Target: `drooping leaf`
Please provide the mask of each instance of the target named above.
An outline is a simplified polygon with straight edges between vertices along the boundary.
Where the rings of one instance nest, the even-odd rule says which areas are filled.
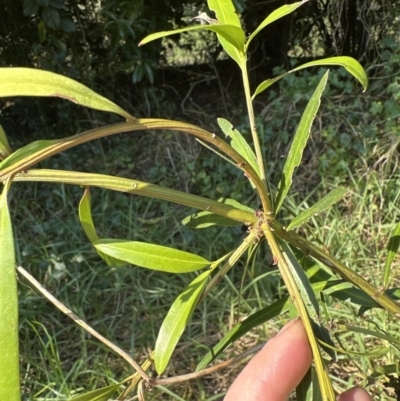
[[[351,57],[345,56],[340,56],[336,57],[332,57],[314,61],[304,64],[274,78],[263,81],[256,89],[252,97],[254,99],[257,95],[261,93],[273,84],[283,78],[289,74],[309,67],[330,65],[343,67],[361,83],[365,91],[368,86],[368,79],[364,70],[360,63],[356,60]]]
[[[199,270],[211,264],[209,261],[197,255],[167,247],[135,241],[108,239],[100,239],[93,243],[96,249],[114,258],[142,267],[150,269],[173,273],[186,273]]]
[[[79,395],[75,397],[70,398],[68,401],[107,401],[118,389],[120,387],[122,383],[121,383],[109,386],[90,391],[84,394]]]
[[[37,0],[24,0],[23,3],[23,15],[25,16],[29,16],[37,13],[39,6],[38,2],[35,1]]]
[[[275,10],[264,19],[256,29],[250,36],[247,41],[246,47],[247,49],[250,43],[258,33],[268,25],[277,20],[289,14],[290,14],[298,8],[309,0],[304,0],[299,2],[291,4],[281,6]]]
[[[93,243],[99,239],[93,222],[91,210],[91,202],[90,189],[86,188],[79,204],[79,219],[82,227],[86,235],[91,243]],[[96,249],[99,255],[109,266],[113,266],[118,267],[126,265],[126,262],[111,257]]]
[[[0,400],[15,401],[20,401],[19,360],[18,329],[18,301],[15,262],[14,241],[11,220],[7,200],[7,196],[11,181],[8,180],[4,186],[0,198],[0,372]]]
[[[247,142],[238,130],[234,129],[232,124],[228,121],[222,118],[218,118],[217,120],[220,127],[223,132],[227,136],[231,138],[231,146],[250,164],[260,177],[260,169],[255,155],[253,151]]]
[[[151,34],[144,38],[139,44],[139,46],[164,37],[184,32],[199,30],[209,30],[216,33],[224,48],[231,57],[240,65],[245,59],[244,49],[245,35],[241,28],[233,25],[221,25],[217,24],[215,25],[202,25],[192,26],[170,31],[164,31]]]
[[[93,109],[115,113],[131,121],[135,121],[136,119],[116,104],[85,86],[70,78],[47,71],[37,69],[25,68],[0,68],[0,97],[25,96],[59,97],[70,101]]]
[[[204,272],[193,280],[183,292],[176,298],[163,322],[158,335],[155,347],[155,366],[158,374],[162,374],[166,368],[173,352],[182,334],[190,319],[199,298],[203,290],[209,276],[212,270]]]
[[[385,267],[383,281],[383,287],[386,288],[389,286],[391,275],[392,277],[392,265],[396,255],[399,249],[400,241],[400,221],[395,227],[388,243],[387,250],[387,255],[385,263]]]
[[[216,225],[227,226],[235,226],[243,224],[243,223],[224,217],[208,211],[202,211],[188,216],[182,220],[182,224],[183,224],[190,228],[198,229],[205,228]],[[240,203],[233,199],[225,198],[221,198],[217,201],[232,206],[238,209],[254,213],[254,210]]]
[[[292,176],[295,170],[300,164],[305,146],[308,140],[312,124],[318,110],[321,100],[321,95],[325,88],[329,73],[328,70],[321,79],[308,104],[301,118],[301,120],[297,129],[284,166],[281,179],[279,184],[279,188],[275,204],[276,214],[282,205],[285,198],[288,193],[292,183]]]
[[[0,170],[4,169],[20,161],[37,152],[60,142],[61,140],[58,139],[54,140],[39,140],[28,144],[18,149],[3,160],[0,164]]]
[[[12,152],[12,150],[10,146],[5,132],[1,125],[0,126],[0,161],[4,159],[9,156]]]
[[[329,209],[333,205],[341,200],[348,192],[346,188],[342,187],[338,187],[333,190],[309,208],[298,214],[290,223],[287,227],[288,231],[300,226],[309,220],[313,216],[323,212]]]

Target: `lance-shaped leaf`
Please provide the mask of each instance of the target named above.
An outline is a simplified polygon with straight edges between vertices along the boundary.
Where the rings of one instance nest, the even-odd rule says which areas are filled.
[[[226,136],[231,138],[231,144],[232,148],[236,150],[253,168],[257,173],[260,177],[260,169],[255,155],[253,151],[247,142],[238,130],[234,129],[232,124],[228,121],[222,118],[218,118],[217,120],[220,127]]]
[[[8,140],[5,132],[1,125],[0,126],[0,160],[2,160],[9,156],[12,152],[12,150],[8,142]]]
[[[309,0],[305,0],[291,4],[285,5],[278,8],[266,17],[256,29],[250,36],[247,41],[246,46],[246,50],[250,43],[258,33],[268,25],[277,20],[291,13]]]
[[[199,270],[211,264],[212,263],[200,256],[186,252],[163,246],[135,241],[108,239],[100,239],[93,243],[96,249],[114,258],[142,267],[150,269],[173,273],[187,273]]]
[[[112,395],[116,392],[121,385],[121,383],[120,383],[118,384],[117,384],[101,388],[91,391],[88,392],[69,399],[68,401],[105,401],[109,400]]]
[[[144,38],[139,44],[140,46],[161,38],[172,35],[185,32],[199,30],[209,30],[217,33],[219,39],[221,37],[226,45],[225,49],[232,58],[240,65],[245,58],[244,52],[245,34],[241,28],[233,25],[218,25],[200,25],[182,28],[170,31],[164,31],[151,34]]]
[[[86,235],[92,244],[99,239],[93,222],[91,210],[91,202],[90,189],[86,188],[79,204],[79,219],[83,229]],[[111,257],[96,249],[100,257],[110,266],[116,266],[118,267],[126,265],[126,262]]]
[[[182,220],[182,224],[190,228],[198,229],[205,228],[216,225],[227,226],[235,226],[243,224],[243,223],[224,217],[208,211],[202,211],[188,216]],[[220,198],[218,202],[233,206],[237,209],[243,210],[254,214],[254,210],[240,203],[233,199],[225,198]]]
[[[337,57],[332,57],[314,61],[304,64],[274,78],[263,81],[257,88],[255,92],[252,97],[253,99],[259,94],[265,90],[273,84],[283,78],[289,74],[309,67],[330,65],[343,67],[361,83],[365,91],[368,85],[368,79],[364,70],[360,63],[356,60],[351,57],[345,56],[339,56]]]
[[[70,78],[44,70],[27,68],[0,68],[0,97],[21,96],[57,97],[66,99],[74,103],[94,109],[116,113],[128,120],[135,121],[136,119],[116,104],[85,86]]]
[[[20,400],[19,363],[18,330],[18,302],[15,263],[14,241],[10,215],[7,200],[7,196],[11,181],[8,180],[3,189],[0,199],[0,372],[0,400],[15,401]]]
[[[279,184],[279,188],[275,204],[276,212],[278,212],[292,184],[292,176],[295,170],[300,164],[305,146],[308,140],[312,124],[318,110],[321,100],[321,95],[325,88],[329,73],[328,70],[321,79],[309,102],[303,114],[299,125],[297,129],[283,169],[282,176]]]
[[[264,308],[256,312],[232,328],[209,352],[205,355],[197,366],[196,371],[202,370],[210,363],[218,357],[228,346],[258,325],[260,325],[277,316],[283,314],[289,310],[289,308],[292,304],[291,300],[286,296]],[[312,288],[316,294],[335,284],[335,281],[323,281],[312,284]]]
[[[288,231],[292,229],[296,228],[300,226],[306,222],[313,216],[323,212],[329,209],[333,205],[341,200],[348,192],[346,188],[342,187],[339,187],[334,189],[312,206],[298,214],[290,223],[287,227]]]
[[[241,26],[239,17],[231,0],[208,0],[207,2],[210,10],[214,11],[219,24],[224,25],[229,25],[237,27],[241,32],[240,39],[240,43],[238,47],[234,45],[223,37],[222,35],[218,34],[218,39],[224,49],[232,59],[233,59],[239,64],[240,68],[242,64],[246,62],[246,58],[244,50],[245,40],[245,34]]]
[[[62,141],[63,140],[39,140],[28,144],[18,149],[3,160],[0,164],[0,169],[4,169],[18,162],[27,158],[35,153],[47,148]]]
[[[158,335],[155,347],[155,366],[158,374],[162,374],[166,368],[173,352],[181,336],[191,317],[198,300],[204,288],[212,269],[204,272],[193,280],[183,292],[176,298],[163,322]]]
[[[392,269],[392,265],[399,248],[400,242],[400,221],[395,227],[388,243],[387,250],[387,257],[385,263],[385,268],[384,272],[383,285],[385,289],[389,286],[391,275]]]

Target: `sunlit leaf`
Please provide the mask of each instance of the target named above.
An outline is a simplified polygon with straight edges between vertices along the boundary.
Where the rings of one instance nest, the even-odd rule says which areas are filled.
[[[240,20],[238,15],[231,0],[208,0],[207,2],[210,10],[214,11],[219,24],[224,25],[234,26],[241,30],[240,39],[240,43],[236,45],[232,43],[223,36],[218,34],[218,39],[224,49],[230,57],[234,60],[241,66],[241,64],[246,62],[245,51],[244,53],[245,38],[245,34],[241,26]]]
[[[387,257],[386,257],[384,274],[383,283],[383,287],[386,288],[389,286],[391,275],[392,277],[392,265],[396,255],[399,249],[400,241],[400,221],[395,227],[388,243],[387,250]]]
[[[176,298],[163,322],[158,335],[155,347],[155,366],[158,374],[162,374],[166,368],[173,352],[184,330],[190,319],[194,309],[210,274],[211,270],[204,272],[193,280],[183,292]]]
[[[296,228],[300,226],[306,222],[312,217],[329,209],[333,205],[341,200],[345,196],[348,191],[345,187],[337,187],[309,208],[298,214],[290,223],[287,227],[288,231],[292,229]]]
[[[227,136],[231,138],[231,146],[250,164],[260,177],[260,169],[255,155],[253,151],[247,142],[238,130],[234,129],[232,124],[228,121],[222,118],[218,118],[217,120],[220,127],[223,132]]]
[[[312,124],[319,108],[322,93],[325,88],[329,73],[330,72],[326,72],[320,81],[316,89],[311,97],[303,114],[301,120],[297,129],[283,169],[282,176],[279,184],[279,188],[275,204],[276,213],[278,212],[292,184],[292,176],[295,170],[300,164],[305,146],[308,140]]]
[[[107,401],[118,389],[121,385],[121,383],[97,389],[68,399],[68,401]]]
[[[244,50],[245,35],[242,29],[236,26],[230,25],[220,25],[202,25],[192,26],[170,31],[164,31],[151,34],[144,38],[138,45],[143,45],[155,40],[168,36],[184,32],[199,30],[209,30],[218,34],[218,37],[223,39],[225,44],[224,48],[233,59],[240,64],[245,59]]]
[[[14,239],[7,199],[8,192],[11,182],[7,181],[3,188],[0,198],[0,372],[0,400],[15,401],[20,400],[19,363],[18,328],[18,301],[15,262]]]
[[[268,25],[277,20],[291,13],[309,0],[304,0],[299,2],[282,6],[273,11],[272,13],[267,16],[250,36],[247,41],[246,47],[247,49],[250,43],[258,33]]]
[[[252,97],[253,99],[259,94],[265,90],[273,84],[283,78],[289,74],[309,67],[330,65],[343,67],[361,83],[365,91],[368,85],[368,79],[364,70],[360,63],[356,60],[351,57],[345,56],[340,56],[336,57],[332,57],[313,61],[302,65],[296,68],[278,76],[274,78],[263,81],[257,88]]]
[[[197,255],[167,247],[136,241],[105,239],[100,239],[93,243],[96,249],[114,258],[142,267],[150,269],[173,273],[186,273],[202,269],[212,263]]]
[[[5,132],[1,125],[0,126],[0,160],[2,160],[9,156],[12,152],[12,150],[8,142],[8,140]]]
[[[25,68],[0,68],[0,97],[25,96],[59,97],[89,108],[116,113],[128,120],[135,121],[136,119],[120,107],[106,98],[98,94],[85,86],[70,78],[47,71],[37,69]]]

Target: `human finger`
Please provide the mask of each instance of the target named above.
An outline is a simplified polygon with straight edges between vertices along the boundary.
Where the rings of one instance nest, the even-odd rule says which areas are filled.
[[[304,327],[300,319],[295,319],[288,323],[275,337],[268,341],[264,348],[254,357],[250,361],[234,382],[225,397],[225,401],[286,401],[290,394],[300,382],[310,367],[312,360],[312,354]]]
[[[357,386],[358,387],[354,387],[351,389],[346,391],[337,397],[337,401],[372,401],[372,397],[368,394],[366,390],[362,388]]]

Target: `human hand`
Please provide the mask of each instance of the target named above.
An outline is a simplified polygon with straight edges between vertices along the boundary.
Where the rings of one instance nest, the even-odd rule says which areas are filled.
[[[228,391],[224,401],[286,401],[292,392],[307,372],[312,363],[312,354],[304,327],[300,319],[295,319],[286,324],[276,336],[271,339],[257,355],[253,357],[236,379]],[[373,401],[370,396],[363,388],[355,387],[338,396],[337,401]]]

